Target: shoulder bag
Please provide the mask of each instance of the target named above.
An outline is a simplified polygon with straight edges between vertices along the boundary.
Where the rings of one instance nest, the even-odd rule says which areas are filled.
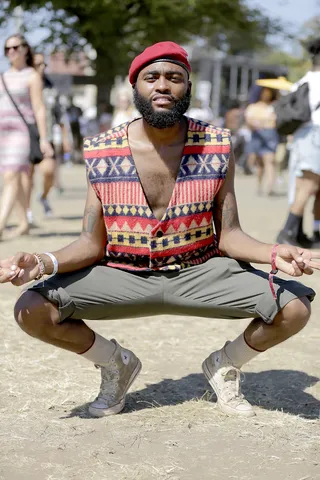
[[[275,106],[275,110],[277,118],[276,123],[276,128],[279,134],[284,136],[294,134],[297,129],[303,124],[310,121],[312,113],[309,103],[309,86],[307,82],[300,86],[297,90],[282,97],[280,99]],[[320,102],[314,110],[317,110],[320,106]]]

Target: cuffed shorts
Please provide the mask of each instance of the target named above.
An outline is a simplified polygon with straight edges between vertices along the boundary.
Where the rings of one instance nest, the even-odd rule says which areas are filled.
[[[273,299],[268,280],[268,274],[253,267],[249,264],[224,257],[216,257],[201,265],[191,267],[175,272],[151,272],[135,273],[100,265],[92,266],[72,273],[58,274],[44,281],[36,283],[28,289],[38,293],[54,304],[58,306],[61,322],[66,319],[108,320],[149,316],[161,314],[172,314],[213,318],[237,319],[244,318],[262,318],[267,324],[271,323],[278,312],[288,303],[297,298],[308,297],[311,302],[316,294],[313,290],[296,281],[285,281],[275,276],[274,282],[277,299]]]

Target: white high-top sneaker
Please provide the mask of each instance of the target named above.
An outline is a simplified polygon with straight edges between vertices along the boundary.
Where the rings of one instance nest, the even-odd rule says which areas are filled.
[[[241,392],[240,385],[240,378],[241,372],[239,369],[232,365],[225,352],[225,345],[222,349],[214,352],[203,362],[202,367],[204,374],[217,396],[217,402],[221,410],[225,413],[229,415],[243,416],[250,417],[256,415],[250,403],[246,400]]]
[[[114,339],[110,340],[116,345],[116,349],[113,355],[110,359],[108,363],[95,366],[101,370],[101,382],[100,391],[96,399],[89,405],[89,412],[92,416],[99,417],[116,414],[122,411],[125,405],[125,399],[127,392],[139,373],[142,366],[140,361],[132,351],[122,348]]]

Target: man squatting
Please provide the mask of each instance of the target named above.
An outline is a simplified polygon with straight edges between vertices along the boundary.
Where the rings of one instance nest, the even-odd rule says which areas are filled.
[[[30,254],[23,252],[0,262],[0,281],[21,285],[47,274],[52,277],[34,284],[19,297],[14,310],[16,321],[26,333],[43,341],[78,354],[92,362],[101,369],[101,386],[99,394],[89,407],[90,414],[97,417],[118,413],[124,408],[126,393],[141,370],[141,363],[135,354],[119,345],[114,339],[107,340],[89,328],[83,320],[102,320],[173,314],[228,319],[249,318],[253,319],[241,335],[210,355],[202,364],[203,372],[217,396],[219,408],[229,415],[253,416],[254,410],[240,391],[240,368],[260,353],[284,341],[301,330],[309,322],[310,304],[316,292],[296,281],[286,281],[272,276],[279,270],[294,277],[312,274],[314,269],[320,270],[319,253],[288,245],[273,245],[259,242],[242,231],[239,221],[234,186],[235,165],[229,131],[185,116],[191,97],[190,66],[186,51],[174,42],[160,42],[149,47],[134,59],[130,67],[129,78],[133,87],[134,103],[141,117],[84,141],[84,154],[87,168],[88,190],[81,235],[76,241],[55,252]],[[252,267],[249,262],[272,265],[270,275]]]

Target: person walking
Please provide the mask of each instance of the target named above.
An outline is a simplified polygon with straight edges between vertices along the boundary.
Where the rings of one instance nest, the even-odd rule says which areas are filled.
[[[126,394],[141,369],[141,362],[132,351],[94,332],[82,319],[116,319],[163,314],[174,314],[227,319],[254,318],[243,333],[209,355],[202,364],[204,374],[217,395],[219,408],[227,414],[248,417],[255,414],[254,409],[244,397],[240,387],[240,368],[259,354],[299,332],[307,323],[310,316],[310,302],[316,294],[313,290],[295,281],[286,281],[274,276],[277,269],[296,278],[320,269],[320,253],[285,245],[272,245],[259,242],[243,232],[240,226],[234,189],[235,160],[232,151],[229,131],[185,116],[191,98],[190,66],[186,50],[172,42],[160,42],[147,48],[133,60],[128,74],[133,88],[135,105],[141,117],[85,140],[84,153],[87,169],[88,191],[81,236],[74,242],[56,252],[34,253],[21,252],[0,262],[0,283],[10,282],[15,285],[22,285],[34,279],[41,279],[22,294],[16,303],[14,313],[19,326],[28,334],[50,344],[77,354],[101,368],[101,385],[99,394],[89,407],[90,414],[97,417],[119,413],[124,408]],[[270,275],[252,267],[248,262],[271,264]],[[42,279],[45,274],[52,275],[48,280]]]
[[[73,103],[73,98],[69,98],[70,102],[67,108],[68,121],[70,126],[72,136],[73,146],[73,159],[74,163],[83,163],[82,151],[83,143],[83,138],[81,126],[81,120],[83,120],[83,112],[81,108]]]
[[[4,52],[10,63],[10,67],[2,76],[0,83],[0,172],[3,176],[3,189],[0,204],[0,238],[1,238],[9,217],[14,207],[17,206],[19,217],[19,226],[15,232],[15,235],[27,234],[29,230],[27,215],[27,199],[25,192],[28,184],[31,165],[29,160],[30,150],[30,139],[28,129],[16,108],[6,89],[10,92],[21,113],[29,124],[36,123],[40,136],[40,147],[44,156],[52,156],[52,148],[46,136],[46,117],[45,108],[42,97],[42,80],[34,68],[32,52],[30,46],[24,37],[18,33],[9,37],[5,43]]]
[[[246,123],[252,132],[251,139],[247,146],[248,159],[247,164],[251,170],[255,168],[258,181],[258,187],[257,191],[259,195],[263,192],[263,182],[265,177],[265,184],[266,194],[270,196],[274,195],[274,191],[276,176],[275,159],[275,155],[279,141],[279,137],[275,128],[276,124],[276,118],[272,103],[276,100],[278,92],[274,89],[262,87],[258,101],[249,105],[245,111],[245,117]]]
[[[316,247],[320,247],[319,238],[320,212],[319,204],[320,176],[320,37],[310,42],[308,46],[308,51],[311,56],[312,62],[312,69],[305,74],[294,86],[293,91],[297,91],[299,87],[308,84],[309,93],[308,98],[311,114],[310,120],[299,127],[294,133],[290,149],[289,172],[289,199],[290,209],[284,226],[277,236],[277,241],[283,243],[300,246],[311,245],[310,239],[307,238],[303,231],[303,218],[305,209],[310,197],[314,196],[314,214],[315,218],[313,227],[315,243],[311,246]]]
[[[46,156],[38,166],[43,176],[43,188],[39,200],[43,208],[45,216],[51,216],[53,212],[48,200],[48,196],[55,182],[58,172],[58,163],[56,148],[54,141],[54,127],[58,125],[60,128],[62,139],[62,149],[64,153],[71,153],[71,145],[69,139],[69,131],[67,123],[67,116],[62,107],[59,101],[59,93],[45,73],[46,64],[44,55],[41,53],[34,54],[34,67],[41,77],[43,84],[43,95],[46,111],[46,125],[47,129],[46,136],[52,147],[52,151],[53,155],[50,157]],[[33,218],[32,211],[30,207],[33,179],[35,166],[31,164],[30,177],[30,184],[26,193],[28,201],[27,212],[29,224],[33,225]]]

